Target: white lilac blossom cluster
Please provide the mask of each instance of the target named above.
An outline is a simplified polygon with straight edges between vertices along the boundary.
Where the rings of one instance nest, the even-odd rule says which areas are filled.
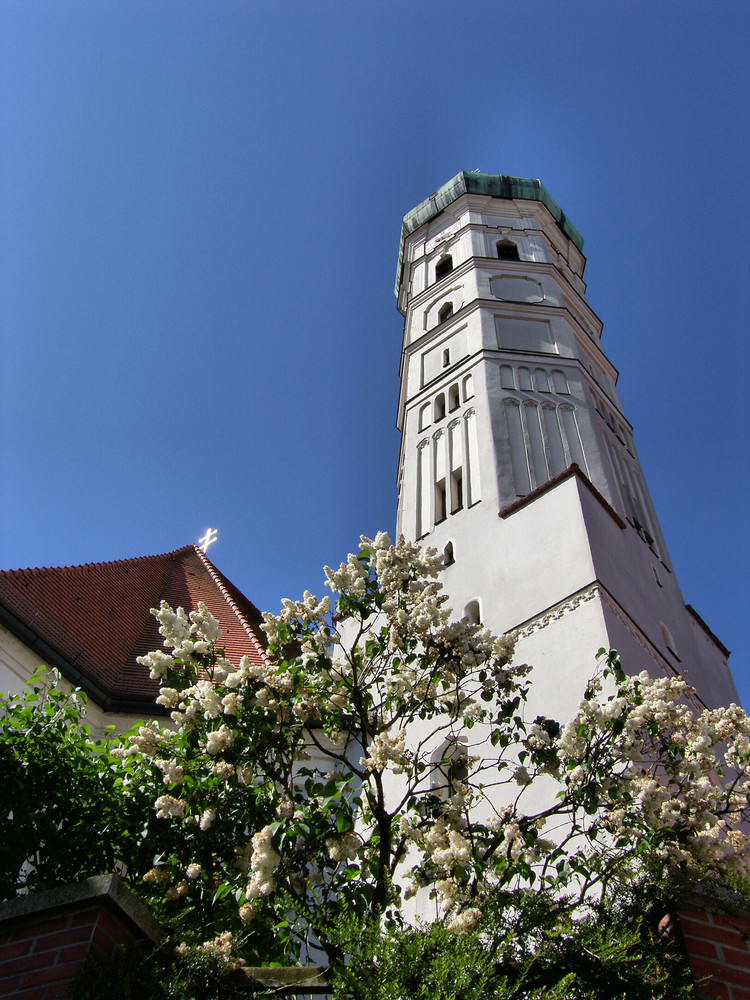
[[[682,677],[625,676],[615,655],[610,655],[607,668],[592,679],[574,717],[562,729],[551,720],[537,719],[520,739],[522,762],[513,767],[513,780],[520,787],[513,808],[499,811],[494,823],[501,838],[496,848],[499,855],[516,863],[541,866],[542,873],[556,870],[552,863],[575,854],[576,864],[592,872],[607,858],[610,871],[647,847],[652,861],[661,862],[665,871],[694,870],[702,877],[735,874],[750,878],[750,839],[745,832],[750,814],[750,720],[738,706],[693,713],[694,692]],[[527,787],[544,775],[556,778],[561,787],[556,807],[525,816],[520,805]],[[551,821],[556,821],[555,839],[541,838],[540,831]]]
[[[265,614],[263,627],[271,644],[281,645],[292,638],[300,643],[302,663],[309,668],[309,685],[298,689],[292,712],[303,722],[315,721],[332,708],[350,716],[356,709],[351,698],[366,685],[374,712],[385,720],[381,730],[387,742],[398,738],[395,732],[388,733],[398,713],[382,712],[387,703],[401,705],[406,698],[419,700],[423,712],[449,714],[453,719],[482,720],[488,713],[481,696],[512,688],[527,668],[507,666],[513,649],[513,636],[494,637],[482,627],[467,621],[453,622],[437,577],[442,567],[442,557],[433,549],[423,549],[401,537],[393,546],[384,532],[372,539],[362,536],[359,555],[352,555],[335,571],[326,566],[327,586],[338,598],[345,617],[331,619],[328,598],[319,601],[307,591],[302,602],[285,601],[281,616]],[[360,640],[366,641],[366,659],[361,658]],[[420,656],[407,655],[416,648]],[[368,756],[377,757],[378,746]]]
[[[203,602],[199,602],[198,609],[187,615],[182,607],[174,611],[166,601],[162,601],[159,609],[150,610],[160,623],[159,631],[164,638],[164,645],[172,648],[172,654],[166,654],[162,651],[156,651],[138,658],[138,662],[149,667],[151,678],[159,680],[166,676],[174,667],[176,659],[188,664],[196,663],[195,657],[208,653],[210,644],[216,642],[221,636],[220,624],[208,610]]]
[[[251,878],[245,889],[245,898],[249,902],[260,897],[266,897],[276,889],[276,882],[274,876],[274,872],[281,859],[279,855],[274,849],[272,843],[272,832],[270,826],[266,826],[252,837],[252,852],[250,860]],[[243,919],[246,923],[251,911],[246,910]]]
[[[682,677],[651,678],[645,673],[623,680],[615,697],[597,697],[599,683],[590,684],[591,697],[582,700],[575,717],[561,730],[558,747],[567,764],[566,784],[573,795],[583,786],[596,782],[602,813],[602,826],[617,838],[634,838],[642,831],[669,832],[656,851],[667,863],[706,868],[720,864],[724,869],[750,878],[750,837],[741,829],[750,812],[750,720],[738,705],[694,713],[688,701],[694,692]],[[611,771],[604,779],[591,768],[591,742],[610,747]]]
[[[158,701],[170,709],[174,729],[146,726],[130,737],[129,755],[160,782],[153,800],[159,819],[186,825],[213,846],[213,860],[200,868],[191,853],[174,866],[167,891],[173,900],[224,884],[226,900],[239,900],[239,919],[256,930],[277,908],[280,926],[289,926],[289,909],[314,926],[316,915],[348,904],[382,906],[403,881],[406,898],[423,889],[437,899],[457,935],[476,927],[481,892],[528,884],[531,870],[536,883],[567,893],[571,885],[560,882],[572,856],[578,873],[590,871],[604,884],[607,870],[647,845],[657,862],[750,875],[749,843],[741,824],[749,815],[750,722],[740,708],[691,714],[688,685],[680,678],[627,678],[610,664],[606,691],[600,676],[591,681],[574,719],[562,727],[549,719],[523,720],[529,667],[510,665],[515,636],[495,636],[473,622],[452,620],[437,578],[443,564],[438,552],[380,533],[373,539],[362,536],[359,552],[325,575],[336,606],[305,591],[302,601],[284,601],[280,615],[263,615],[269,655],[257,663],[244,656],[236,668],[224,658],[218,625],[202,604],[190,615],[162,604],[156,613],[166,650],[142,658],[162,685]],[[541,779],[551,788],[546,809],[524,812],[524,804]],[[589,892],[592,882],[584,873],[579,879]]]
[[[235,954],[235,942],[231,932],[224,932],[213,939],[196,946],[192,946],[184,942],[175,947],[175,953],[182,958],[194,954],[211,957],[224,971],[231,971],[241,968],[244,964],[243,959]]]
[[[480,909],[474,907],[464,909],[448,923],[448,929],[460,936],[471,932],[476,929],[479,924],[482,914]]]
[[[328,854],[332,861],[337,863],[350,861],[354,861],[357,857],[362,846],[361,838],[355,833],[351,832],[338,837],[328,837],[325,842]]]
[[[386,732],[378,733],[367,748],[367,757],[360,757],[360,765],[365,772],[385,770],[389,763],[395,764],[394,773],[402,773],[403,767],[406,762],[406,731],[402,730],[394,734]]]

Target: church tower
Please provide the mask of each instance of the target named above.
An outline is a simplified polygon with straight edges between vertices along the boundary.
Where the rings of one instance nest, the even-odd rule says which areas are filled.
[[[705,705],[716,706],[738,700],[727,662],[728,652],[681,595],[616,389],[617,373],[601,347],[602,324],[587,302],[581,236],[538,180],[463,171],[403,218],[396,288],[398,305],[405,318],[397,424],[402,434],[398,481],[398,531],[444,552],[446,567],[444,581],[455,614],[481,621],[496,632],[519,631],[516,661],[534,664],[537,689],[543,688],[544,710],[563,719],[575,710],[600,648],[617,648],[628,673],[687,674]]]

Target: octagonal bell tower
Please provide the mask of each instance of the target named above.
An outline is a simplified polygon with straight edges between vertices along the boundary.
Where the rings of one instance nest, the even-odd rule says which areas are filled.
[[[445,583],[455,613],[480,620],[496,631],[519,630],[516,660],[529,660],[543,679],[545,711],[563,716],[574,711],[600,648],[618,648],[628,672],[672,673],[685,671],[707,705],[737,701],[724,647],[681,596],[616,389],[617,373],[601,347],[602,324],[585,299],[583,239],[538,180],[463,171],[403,218],[396,288],[399,308],[405,318],[397,424],[402,434],[398,479],[398,531],[445,553]]]

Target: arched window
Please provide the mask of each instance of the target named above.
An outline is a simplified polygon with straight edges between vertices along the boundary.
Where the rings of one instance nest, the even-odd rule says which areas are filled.
[[[445,402],[445,397],[443,392],[436,397],[434,405],[434,419],[436,422],[444,418],[446,413]]]
[[[448,274],[453,270],[453,260],[451,255],[445,255],[440,258],[435,267],[435,280],[438,281]]]
[[[471,374],[464,377],[463,384],[463,397],[464,401],[465,401],[473,397],[473,378]]]
[[[554,391],[559,394],[569,394],[568,382],[564,373],[558,370],[552,370],[552,376]]]
[[[517,245],[510,240],[506,239],[496,243],[497,258],[504,260],[512,260],[517,261],[520,259]]]
[[[427,428],[430,424],[430,404],[426,403],[420,408],[419,415],[419,430],[421,431]]]
[[[457,468],[452,471],[451,476],[451,514],[463,509],[464,504],[463,495],[463,473],[461,468]]]
[[[674,639],[668,627],[661,621],[660,625],[665,644],[669,652],[670,652],[679,660],[680,658],[677,652]]]
[[[469,602],[464,609],[464,619],[468,621],[469,623],[478,625],[481,624],[480,606],[479,601],[475,599]]]
[[[444,548],[443,557],[443,562],[444,566],[448,566],[452,565],[455,561],[454,548],[453,543],[449,541]]]
[[[468,748],[464,745],[467,741],[466,737],[447,739],[431,756],[432,771],[431,776],[431,791],[442,799],[447,799],[459,791],[459,784],[463,784],[469,776]]]
[[[458,384],[453,384],[449,390],[449,410],[452,411],[458,408],[460,403],[459,394],[459,389]]]
[[[450,318],[453,314],[453,302],[446,302],[441,308],[438,313],[438,323],[441,324]]]
[[[435,524],[439,523],[445,520],[447,516],[447,496],[445,479],[443,478],[436,483],[435,488]]]

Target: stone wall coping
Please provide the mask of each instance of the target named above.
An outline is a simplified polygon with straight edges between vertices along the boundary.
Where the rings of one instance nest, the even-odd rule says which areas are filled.
[[[328,967],[322,966],[302,966],[298,967],[244,967],[242,971],[251,983],[262,988],[293,992],[294,996],[301,990],[312,995],[328,994],[332,991],[327,982]]]
[[[684,906],[707,910],[719,916],[734,916],[750,919],[750,900],[740,893],[724,885],[710,882],[698,882],[693,886],[679,895],[677,910]]]
[[[126,918],[140,933],[155,943],[163,936],[164,930],[145,904],[139,900],[117,875],[108,874],[88,878],[82,881],[16,897],[11,900],[0,903],[0,927],[8,923],[48,914],[61,909],[80,909],[83,904],[97,902],[104,904]]]

